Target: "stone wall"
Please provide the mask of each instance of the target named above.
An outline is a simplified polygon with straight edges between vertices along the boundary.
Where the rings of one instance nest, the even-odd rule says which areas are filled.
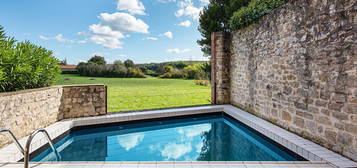
[[[211,80],[212,86],[212,91],[211,102],[214,104],[225,104],[229,103],[230,91],[229,87],[230,81],[229,73],[230,67],[230,50],[229,46],[231,45],[231,35],[228,33],[216,32],[212,34],[211,42],[212,41],[211,47],[212,51],[211,50],[212,55],[211,59],[212,71],[212,82]]]
[[[87,85],[84,87],[80,85],[75,85],[71,86],[63,86],[63,96],[61,102],[60,114],[59,119],[74,118],[85,117],[90,116],[94,116],[106,114],[106,86],[102,85]]]
[[[259,22],[232,34],[232,44],[230,48],[230,84],[226,87],[230,94],[229,100],[225,100],[250,112],[318,143],[357,161],[357,33],[357,0],[294,0],[261,19]],[[216,80],[221,78],[216,76]]]
[[[8,128],[14,133],[17,138],[20,138],[29,135],[33,130],[45,127],[58,121],[63,119],[90,116],[94,116],[106,114],[106,85],[76,85],[74,86],[55,86],[43,88],[26,90],[14,92],[0,93],[0,128]],[[11,142],[7,135],[4,134],[0,134],[0,147]]]

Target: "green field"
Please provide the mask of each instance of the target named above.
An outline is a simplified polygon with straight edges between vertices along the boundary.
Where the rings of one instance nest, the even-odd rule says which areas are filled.
[[[162,108],[184,106],[210,104],[210,87],[195,85],[193,80],[175,79],[142,78],[112,78],[90,77],[82,77],[78,75],[70,74],[61,74],[56,84],[59,85],[82,84],[104,84],[108,86],[108,112],[137,110]]]

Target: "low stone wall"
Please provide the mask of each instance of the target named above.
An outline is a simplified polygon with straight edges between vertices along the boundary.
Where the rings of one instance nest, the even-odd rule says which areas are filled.
[[[63,94],[61,102],[60,113],[59,119],[74,118],[92,116],[102,115],[107,113],[106,108],[106,86],[102,85],[90,85],[82,86],[74,85],[72,86],[63,86]]]
[[[0,93],[0,128],[8,128],[14,133],[17,138],[20,138],[29,135],[33,130],[45,127],[58,121],[63,119],[90,116],[94,116],[106,114],[106,85],[75,85],[73,86],[55,86],[43,88],[26,90],[14,92]],[[0,134],[0,147],[11,142],[7,135]]]
[[[357,19],[357,2],[353,0],[338,1],[334,0],[294,0],[261,19],[259,22],[232,34],[232,44],[228,54],[221,54],[222,50],[218,50],[216,54],[226,55],[225,60],[230,60],[230,67],[216,70],[224,70],[216,75],[230,73],[230,83],[218,83],[217,88],[224,88],[226,91],[217,91],[218,94],[230,91],[229,97],[223,96],[217,96],[220,102],[229,102],[261,117],[318,143],[357,161],[357,35],[356,31]],[[220,80],[226,76],[217,76],[215,80]],[[222,64],[217,60],[215,64]]]

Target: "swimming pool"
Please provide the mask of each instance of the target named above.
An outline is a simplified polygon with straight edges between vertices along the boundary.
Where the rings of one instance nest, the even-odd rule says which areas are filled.
[[[108,125],[102,125],[97,128],[78,128],[73,130],[55,144],[61,156],[61,161],[295,161],[304,159],[270,140],[266,137],[251,129],[245,125],[231,118],[223,113],[217,113],[213,114],[188,116],[182,118],[168,119],[163,120],[161,119],[146,121],[138,121],[127,123],[120,123]],[[51,149],[47,149],[31,159],[32,162],[55,161],[56,158]]]

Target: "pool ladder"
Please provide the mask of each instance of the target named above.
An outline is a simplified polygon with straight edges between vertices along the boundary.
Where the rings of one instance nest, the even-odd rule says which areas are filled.
[[[12,140],[15,144],[21,153],[23,154],[25,153],[23,148],[18,141],[12,132],[8,129],[4,128],[0,128],[0,133],[1,133],[5,132],[9,134]]]
[[[57,161],[61,161],[61,157],[56,148],[54,147],[53,142],[50,137],[48,133],[45,129],[41,128],[34,131],[31,134],[28,138],[26,144],[25,149],[23,149],[23,148],[10,130],[5,128],[1,128],[0,131],[0,133],[4,132],[8,132],[10,135],[12,139],[18,148],[24,156],[24,168],[29,168],[29,156],[30,146],[32,141],[35,136],[36,135],[41,132],[42,133],[44,134],[49,144],[56,156]]]

